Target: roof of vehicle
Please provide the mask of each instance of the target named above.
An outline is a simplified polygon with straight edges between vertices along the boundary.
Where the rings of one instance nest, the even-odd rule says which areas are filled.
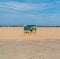
[[[36,25],[26,25],[23,27],[30,27],[35,26],[36,28]]]

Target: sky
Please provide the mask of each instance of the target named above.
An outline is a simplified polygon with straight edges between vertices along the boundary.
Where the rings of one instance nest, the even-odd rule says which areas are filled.
[[[38,25],[41,26],[60,26],[60,0],[0,0],[0,26],[12,26],[10,25],[15,26],[21,26],[27,24],[31,25],[32,24]]]

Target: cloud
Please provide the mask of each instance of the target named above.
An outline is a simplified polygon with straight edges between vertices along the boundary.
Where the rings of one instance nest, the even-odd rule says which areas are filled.
[[[5,24],[7,25],[10,24],[10,25],[21,25],[22,24],[24,25],[24,24],[39,24],[39,25],[59,25],[60,24],[60,21],[59,18],[60,18],[60,14],[59,13],[55,13],[55,12],[60,11],[60,9],[58,8],[59,7],[59,4],[58,3],[46,3],[46,2],[41,2],[41,3],[28,3],[29,1],[23,3],[22,2],[14,2],[14,1],[10,1],[10,2],[0,2],[0,24]],[[44,1],[47,1],[47,0],[44,0]],[[32,0],[31,0],[32,1]],[[42,1],[42,0],[41,1]],[[36,1],[35,1],[36,2]],[[58,10],[59,9],[59,10]],[[53,12],[54,12],[54,13]],[[1,20],[2,19],[2,20]]]
[[[25,11],[32,10],[30,11],[35,10],[42,10],[55,7],[55,5],[53,4],[46,3],[34,4],[24,3],[12,2],[3,2],[5,3],[0,3],[0,9],[3,8],[9,9],[7,8],[12,9],[19,11]]]

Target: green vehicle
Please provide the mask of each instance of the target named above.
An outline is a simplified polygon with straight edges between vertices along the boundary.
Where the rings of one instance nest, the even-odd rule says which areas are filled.
[[[36,27],[38,26],[34,25],[25,25],[24,28],[24,32],[27,33],[32,32],[36,32]]]

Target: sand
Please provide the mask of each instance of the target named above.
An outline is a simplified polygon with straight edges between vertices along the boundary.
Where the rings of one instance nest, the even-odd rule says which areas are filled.
[[[0,27],[0,59],[60,59],[60,28],[58,27],[38,27],[37,30],[36,34],[25,34],[24,36],[24,32],[23,27]]]
[[[15,40],[16,39],[21,40],[25,39],[23,40],[30,39],[28,40],[35,39],[33,40],[38,39],[60,39],[60,27],[37,27],[37,29],[36,34],[25,34],[24,36],[24,28],[22,27],[0,27],[0,39],[11,39],[9,40],[14,39]]]
[[[46,39],[48,40],[45,39],[43,40],[27,40],[23,41],[11,40],[0,40],[0,59],[60,59],[60,40],[50,39],[51,40]]]

